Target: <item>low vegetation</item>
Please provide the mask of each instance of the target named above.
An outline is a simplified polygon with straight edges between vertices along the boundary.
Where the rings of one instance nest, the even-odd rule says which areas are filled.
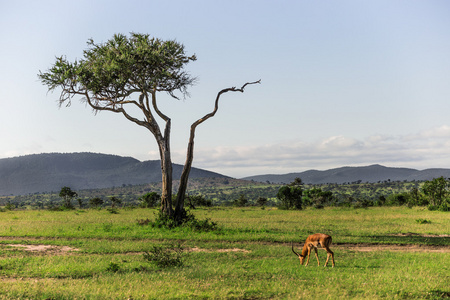
[[[62,188],[59,194],[42,194],[1,198],[0,217],[0,299],[191,299],[196,298],[231,299],[289,299],[312,298],[353,299],[372,298],[437,299],[450,297],[448,257],[450,252],[449,181],[443,178],[424,182],[386,182],[370,184],[360,182],[342,185],[304,185],[299,178],[287,186],[225,179],[209,179],[205,182],[193,182],[186,204],[189,208],[181,223],[167,217],[159,211],[159,191],[157,185],[138,186],[76,192],[67,187]],[[335,254],[336,268],[300,266],[297,257],[292,255],[291,244],[299,248],[307,236],[316,233],[332,235],[333,243],[330,247]],[[324,251],[319,251],[322,262],[325,258]]]
[[[207,219],[218,224],[213,231],[197,231],[187,227],[165,228],[150,225],[157,220],[157,208],[117,209],[117,215],[106,210],[92,209],[54,211],[44,210],[9,210],[1,213],[0,224],[0,299],[257,299],[297,299],[301,298],[358,299],[366,298],[375,299],[438,299],[450,296],[449,281],[450,268],[447,262],[450,251],[450,220],[447,212],[431,211],[423,207],[371,207],[367,209],[355,209],[347,207],[327,207],[320,209],[305,207],[301,210],[281,210],[274,207],[201,207],[192,211],[198,220]],[[299,265],[299,259],[291,252],[291,242],[298,248],[308,235],[318,232],[333,236],[331,248],[335,254],[336,267],[325,267],[310,263],[307,267]],[[323,250],[318,251],[322,265],[326,256]]]

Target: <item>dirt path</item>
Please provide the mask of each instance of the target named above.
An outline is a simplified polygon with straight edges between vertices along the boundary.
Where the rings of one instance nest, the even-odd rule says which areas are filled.
[[[365,243],[357,244],[338,244],[332,244],[331,248],[361,252],[382,251],[422,252],[443,253],[450,253],[450,246],[438,246],[414,244],[403,245],[385,244],[369,244]],[[54,255],[63,255],[80,251],[82,250],[67,246],[50,245],[42,244],[0,244],[0,247],[5,246],[11,249],[20,249],[27,251],[38,253]],[[251,251],[241,248],[234,247],[227,249],[217,249],[215,250],[199,248],[200,247],[187,247],[186,250],[193,252],[240,252],[247,253]],[[23,241],[25,239],[21,237],[0,237],[0,240],[6,240],[8,241],[19,240]],[[265,244],[280,245],[280,243],[272,243],[262,242]],[[291,246],[291,243],[281,243],[287,246]],[[40,239],[26,238],[30,240],[36,241]]]
[[[36,245],[14,244],[8,244],[5,246],[8,246],[12,248],[20,248],[26,251],[44,253],[58,253],[63,254],[74,251],[79,251],[79,249],[74,248],[66,246],[45,245],[41,244]]]

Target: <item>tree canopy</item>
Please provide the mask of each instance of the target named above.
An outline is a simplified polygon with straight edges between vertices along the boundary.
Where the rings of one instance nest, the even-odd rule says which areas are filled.
[[[84,52],[84,58],[71,63],[63,56],[57,57],[54,65],[46,72],[38,74],[42,83],[48,86],[50,91],[62,87],[58,103],[69,105],[74,95],[81,95],[83,101],[87,101],[90,106],[96,110],[108,110],[121,113],[136,122],[140,119],[127,114],[123,107],[127,105],[133,105],[140,109],[148,122],[153,120],[150,103],[155,107],[154,98],[149,99],[149,95],[154,96],[158,92],[165,92],[177,99],[180,98],[175,94],[178,90],[184,98],[188,93],[186,89],[197,81],[185,69],[186,64],[197,59],[195,55],[187,56],[183,45],[175,41],[163,41],[156,38],[152,38],[147,34],[132,33],[129,38],[122,34],[116,34],[110,41],[96,45],[92,39],[88,41],[88,48]],[[134,93],[140,93],[139,101],[133,100],[129,97]],[[146,122],[138,122],[138,124],[150,128]]]

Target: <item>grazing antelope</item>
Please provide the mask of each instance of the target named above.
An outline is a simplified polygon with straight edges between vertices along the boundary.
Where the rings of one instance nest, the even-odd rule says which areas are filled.
[[[318,264],[320,266],[318,255],[317,248],[324,248],[327,252],[327,259],[324,266],[326,267],[331,255],[332,261],[332,266],[335,267],[334,254],[329,248],[332,242],[332,237],[329,235],[317,233],[312,235],[308,236],[303,247],[301,255],[295,251],[292,243],[292,251],[297,255],[300,260],[300,264],[303,265],[304,260],[307,255],[308,257],[305,266],[307,266],[310,258],[311,250],[314,249],[316,258],[317,258]]]

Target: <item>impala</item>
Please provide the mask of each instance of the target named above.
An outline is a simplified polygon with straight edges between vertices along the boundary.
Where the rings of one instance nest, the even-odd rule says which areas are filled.
[[[297,255],[300,260],[300,264],[303,265],[304,260],[307,255],[308,257],[305,266],[307,266],[310,258],[311,250],[314,249],[316,258],[320,267],[320,263],[319,261],[317,248],[322,248],[326,250],[327,254],[327,259],[324,266],[326,267],[331,255],[332,261],[332,266],[335,267],[334,254],[329,247],[332,242],[332,237],[329,235],[317,233],[312,235],[308,236],[303,247],[301,255],[295,251],[292,243],[292,251]]]

